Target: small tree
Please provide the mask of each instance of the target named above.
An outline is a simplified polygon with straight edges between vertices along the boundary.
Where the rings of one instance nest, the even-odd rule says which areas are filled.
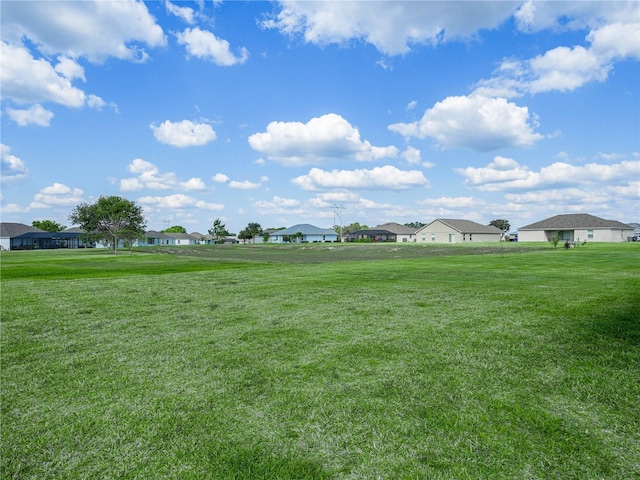
[[[186,229],[184,227],[177,225],[178,226],[173,226],[166,229],[161,232],[163,233],[187,233]]]
[[[57,223],[57,222],[50,220],[41,220],[39,221],[37,220],[32,222],[32,226],[48,232],[59,232],[65,230],[66,226]]]
[[[245,229],[244,229],[239,233],[238,238],[244,241],[253,239],[253,237],[262,233],[262,228],[260,224],[254,222],[250,222]]]
[[[426,224],[422,222],[414,221],[415,222],[405,223],[404,225],[411,228],[419,229],[425,226],[426,226]]]
[[[142,208],[134,202],[118,196],[101,196],[95,203],[91,204],[84,202],[76,206],[69,216],[71,222],[80,226],[86,233],[90,240],[102,240],[113,248],[115,254],[117,254],[118,244],[120,240],[130,241],[143,236],[146,226]]]
[[[214,242],[218,244],[224,243],[227,236],[231,235],[227,230],[224,223],[218,218],[214,222],[212,228],[208,230],[208,233],[214,238]]]

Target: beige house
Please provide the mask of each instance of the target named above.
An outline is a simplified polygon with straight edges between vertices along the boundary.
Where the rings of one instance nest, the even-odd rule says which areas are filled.
[[[453,219],[436,219],[416,232],[416,238],[418,243],[455,243],[500,242],[502,235],[502,231],[496,227],[483,225],[469,220]]]
[[[556,236],[560,242],[621,242],[626,241],[635,234],[633,227],[618,221],[604,219],[588,214],[562,214],[522,227],[518,229],[518,242],[545,242],[552,241]]]

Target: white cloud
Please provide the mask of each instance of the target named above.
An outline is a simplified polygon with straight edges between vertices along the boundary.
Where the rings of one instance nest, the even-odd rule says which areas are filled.
[[[167,12],[180,18],[184,21],[189,24],[194,24],[194,9],[187,7],[181,7],[172,3],[167,0],[165,3],[165,7]]]
[[[305,213],[305,209],[301,208],[301,202],[296,199],[290,199],[277,196],[274,196],[271,201],[265,200],[256,201],[254,204],[260,214],[277,214],[288,213],[286,214],[294,213],[301,214]]]
[[[535,32],[547,29],[554,31],[562,31],[594,28],[606,23],[613,23],[637,20],[640,16],[636,2],[621,1],[589,2],[580,1],[576,2],[542,2],[527,0],[519,8],[514,15],[517,27],[523,32]]]
[[[205,190],[206,186],[204,182],[199,178],[192,178],[187,181],[179,183],[179,188],[184,190],[191,191]]]
[[[76,188],[71,188],[63,184],[57,182],[52,185],[44,188],[38,193],[34,195],[34,199],[30,206],[32,208],[48,208],[51,206],[72,206],[76,205],[82,201],[83,190]]]
[[[24,161],[16,156],[10,154],[11,148],[4,144],[0,144],[0,167],[1,165],[0,174],[1,183],[17,182],[25,179],[29,176],[29,172]]]
[[[153,164],[142,159],[134,159],[127,167],[128,171],[137,175],[137,177],[120,179],[120,190],[125,191],[137,191],[145,189],[162,190],[180,190],[193,191],[206,189],[204,182],[199,178],[192,178],[186,181],[179,181],[174,172],[160,173],[158,167]]]
[[[205,123],[195,123],[188,120],[184,120],[179,122],[173,122],[166,120],[157,127],[154,123],[150,125],[156,139],[162,143],[182,148],[190,146],[199,146],[204,145],[216,139],[216,133],[210,125]]]
[[[251,182],[244,180],[246,181],[230,181],[228,185],[230,188],[246,190],[251,189],[256,189],[260,187],[262,185],[259,183],[255,183]]]
[[[4,42],[0,42],[1,50],[0,62],[1,68],[0,78],[2,83],[2,99],[10,98],[19,103],[30,103],[50,101],[69,107],[80,107],[84,106],[86,99],[85,93],[72,85],[70,80],[58,74],[51,65],[44,59],[35,59],[27,49],[21,46],[10,45]]]
[[[437,44],[448,40],[473,37],[479,30],[495,28],[508,18],[518,6],[508,2],[326,2],[288,1],[279,3],[279,11],[262,24],[267,28],[275,28],[285,35],[293,36],[302,35],[306,42],[322,45],[337,43],[343,44],[353,39],[364,41],[373,45],[381,52],[388,55],[406,54],[414,44]]]
[[[251,147],[255,150],[268,156],[270,160],[289,166],[296,166],[327,162],[331,160],[344,159],[353,159],[361,161],[374,160],[397,156],[398,150],[395,146],[380,147],[372,146],[367,140],[361,140],[359,131],[342,117],[333,113],[310,119],[306,124],[298,122],[271,122],[267,127],[266,132],[258,133],[251,135],[248,140]]]
[[[572,47],[560,46],[528,60],[507,59],[503,61],[492,78],[478,82],[475,93],[485,95],[502,95],[508,97],[520,96],[526,93],[534,94],[551,91],[572,91],[588,83],[605,81],[614,67],[614,63],[629,58],[640,59],[640,20],[632,23],[617,23],[605,25],[590,31],[586,38],[590,45],[586,47],[578,45]]]
[[[530,147],[543,136],[534,132],[536,118],[532,119],[527,107],[520,107],[503,99],[478,95],[448,97],[427,110],[420,121],[409,123],[398,123],[390,125],[389,129],[406,137],[433,137],[442,148],[464,147],[480,151],[487,151],[510,147]]]
[[[212,180],[217,183],[225,183],[229,181],[230,180],[228,176],[224,174],[220,173],[218,173],[212,177]]]
[[[245,63],[249,55],[247,48],[240,48],[239,56],[235,56],[230,50],[230,45],[228,41],[220,39],[210,32],[202,30],[196,27],[192,29],[188,28],[183,32],[177,34],[178,43],[186,46],[187,53],[191,56],[211,61],[217,65],[222,66],[230,66]]]
[[[36,104],[27,109],[20,109],[6,108],[6,111],[10,118],[20,126],[25,126],[31,124],[41,126],[49,126],[54,114],[44,108],[40,104]]]
[[[219,211],[224,209],[224,205],[202,201],[188,195],[182,194],[174,194],[167,196],[145,196],[138,199],[141,204],[157,209],[183,209],[196,207],[197,208],[213,211]]]
[[[3,39],[17,44],[25,37],[31,40],[41,52],[49,56],[61,54],[68,58],[86,57],[93,62],[101,62],[110,57],[134,61],[144,61],[149,57],[143,46],[157,47],[166,45],[166,38],[162,29],[156,22],[143,2],[126,2],[83,1],[75,2],[3,2],[1,23]]]
[[[578,166],[563,162],[557,162],[542,168],[537,172],[519,164],[515,160],[497,156],[493,161],[485,167],[478,168],[474,167],[458,168],[454,170],[464,177],[467,186],[483,191],[498,191],[522,189],[541,189],[556,185],[562,185],[566,186],[607,182],[614,184],[624,184],[633,179],[640,178],[640,161],[626,160],[612,165],[592,163]]]
[[[424,187],[428,185],[428,181],[420,171],[403,171],[389,165],[368,170],[364,169],[352,170],[339,170],[327,171],[316,168],[312,168],[307,175],[300,176],[292,180],[292,183],[305,190],[314,190],[338,188],[345,189],[402,190],[417,187]]]

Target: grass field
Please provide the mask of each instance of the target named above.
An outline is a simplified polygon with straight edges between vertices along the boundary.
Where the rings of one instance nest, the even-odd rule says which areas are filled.
[[[146,249],[114,255],[94,249],[1,253],[1,478],[29,479],[585,479],[640,479],[640,244],[590,245],[568,250],[543,245],[451,246],[325,244],[298,246],[208,246]]]

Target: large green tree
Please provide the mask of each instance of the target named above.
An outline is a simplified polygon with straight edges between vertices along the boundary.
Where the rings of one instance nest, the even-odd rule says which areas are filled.
[[[227,230],[225,225],[218,217],[214,222],[212,228],[207,231],[214,239],[215,243],[219,244],[224,243],[226,237],[231,235]]]
[[[187,233],[186,229],[183,227],[182,226],[176,225],[163,230],[162,233]]]
[[[80,226],[91,240],[102,240],[113,248],[114,254],[117,254],[118,244],[121,239],[130,245],[135,239],[143,237],[146,225],[142,207],[134,202],[119,196],[102,196],[93,204],[83,202],[78,204],[68,217],[73,224]]]
[[[65,230],[66,226],[57,223],[57,222],[50,220],[37,220],[32,222],[32,226],[48,232],[59,232]]]
[[[370,228],[366,225],[362,225],[357,222],[354,222],[346,226],[334,225],[333,229],[338,235],[342,234],[344,236],[348,235],[358,230],[366,229]]]
[[[492,220],[489,224],[490,226],[494,226],[498,228],[504,232],[507,232],[510,228],[510,224],[508,220],[504,219],[494,219],[496,220]]]

